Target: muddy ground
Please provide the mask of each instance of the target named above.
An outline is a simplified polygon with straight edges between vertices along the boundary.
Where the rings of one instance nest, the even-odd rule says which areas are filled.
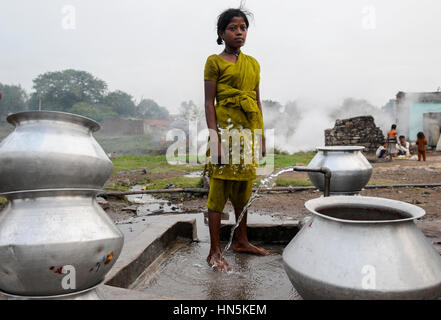
[[[397,188],[390,187],[383,189],[368,189],[361,192],[363,196],[381,197],[398,200],[414,204],[426,210],[426,216],[415,222],[433,242],[437,248],[441,251],[441,187],[422,188],[416,187]],[[429,152],[426,163],[410,160],[395,160],[391,162],[379,162],[372,158],[373,174],[371,178],[371,183],[378,184],[426,184],[441,183],[441,153]],[[304,202],[321,195],[318,191],[311,190],[288,193],[282,193],[262,194],[260,198],[255,201],[250,209],[250,215],[254,212],[291,219],[302,220],[310,214],[304,207]],[[206,211],[205,204],[207,199],[207,195],[202,196],[177,194],[168,199],[173,203],[179,203],[183,213],[200,213]],[[109,198],[105,208],[114,221],[120,221],[135,215],[135,213],[121,210],[129,205],[125,202]],[[148,173],[144,173],[138,170],[122,173],[111,180],[127,179],[131,181],[145,177]],[[301,179],[307,179],[307,173],[293,172],[284,174],[281,176]],[[232,205],[228,202],[225,208],[224,212],[232,212]],[[167,172],[167,176],[183,174],[179,172],[173,173]],[[159,178],[155,176],[151,178]]]

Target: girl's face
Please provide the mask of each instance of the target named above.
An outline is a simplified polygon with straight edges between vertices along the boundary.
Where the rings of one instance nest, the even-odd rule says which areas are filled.
[[[224,40],[226,46],[233,48],[238,48],[242,47],[245,43],[246,38],[247,34],[247,27],[245,22],[242,17],[234,17],[231,21],[227,26],[224,32],[221,36]]]

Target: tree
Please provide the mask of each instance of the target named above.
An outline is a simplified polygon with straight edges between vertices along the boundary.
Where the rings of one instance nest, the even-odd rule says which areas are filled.
[[[5,85],[0,83],[0,92],[2,92],[2,99],[0,99],[0,115],[4,116],[10,114],[8,113],[13,113],[27,110],[26,102],[28,97],[24,89],[19,85]]]
[[[68,111],[71,113],[78,114],[92,119],[97,121],[101,121],[102,119],[100,116],[99,112],[95,106],[87,103],[85,102],[79,102],[81,103],[77,103]]]
[[[134,116],[136,113],[136,107],[133,101],[133,97],[125,92],[118,90],[111,92],[106,95],[103,100],[104,104],[110,106],[114,112],[122,116]]]
[[[96,104],[102,100],[107,89],[107,83],[95,77],[88,72],[69,69],[64,71],[54,72],[49,72],[39,75],[33,82],[33,89],[36,91],[32,93],[30,101],[30,107],[35,110],[41,98],[42,107],[45,109],[65,111],[69,110],[75,103],[84,102],[92,104]]]
[[[203,110],[196,105],[191,99],[187,102],[185,101],[181,103],[180,114],[183,119],[188,121],[191,120],[195,120],[199,119],[203,116],[204,112],[204,110]]]
[[[149,119],[166,119],[169,117],[169,113],[167,109],[164,107],[159,106],[154,100],[150,99],[145,99],[141,100],[137,107],[137,114],[141,117]]]
[[[119,116],[117,113],[113,112],[111,107],[106,105],[100,104],[94,105],[82,102],[76,104],[68,111],[71,113],[78,114],[92,119],[99,122],[107,118],[118,118]]]

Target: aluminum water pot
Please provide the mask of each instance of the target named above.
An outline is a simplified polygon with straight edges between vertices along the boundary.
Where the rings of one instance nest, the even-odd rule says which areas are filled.
[[[100,127],[95,121],[81,116],[60,112],[43,111],[39,112],[23,112],[11,115],[6,119],[16,126],[15,131],[0,143],[0,196],[5,197],[9,200],[8,206],[0,212],[0,292],[25,297],[44,297],[76,293],[92,288],[104,280],[106,274],[114,264],[120,253],[123,245],[123,235],[96,201],[96,196],[112,173],[113,165],[92,135]]]
[[[283,263],[288,276],[293,285],[304,299],[434,299],[441,296],[441,257],[431,243],[417,227],[414,220],[422,217],[426,212],[419,207],[403,202],[381,198],[358,196],[333,196],[313,199],[306,202],[305,207],[312,213],[312,217],[290,242],[283,252]]]
[[[329,146],[327,147],[321,147],[317,148],[317,153],[307,166],[310,167],[326,167],[330,169],[332,174],[330,185],[330,194],[351,194],[358,193],[368,182],[372,174],[373,169],[371,165],[362,153],[364,146]],[[311,181],[319,190],[324,191],[324,179],[323,174],[311,172],[308,174]]]
[[[46,296],[66,294],[83,290],[94,286],[102,281],[119,256],[123,245],[123,235],[96,201],[96,190],[58,190],[56,191],[37,191],[22,193],[12,193],[4,195],[9,199],[9,204],[0,214],[0,290],[7,293],[23,296]]]
[[[63,188],[78,188],[97,189],[102,188],[106,181],[112,174],[113,165],[91,133],[100,129],[99,124],[88,118],[68,113],[49,111],[30,111],[13,114],[7,117],[7,121],[15,126],[15,130],[0,143],[0,193],[15,191]]]

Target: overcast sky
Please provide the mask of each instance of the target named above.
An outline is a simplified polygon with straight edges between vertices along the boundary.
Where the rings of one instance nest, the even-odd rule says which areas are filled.
[[[139,101],[142,97],[151,98],[175,112],[183,100],[191,100],[203,105],[203,70],[206,59],[210,54],[222,52],[223,47],[216,44],[216,20],[221,11],[229,7],[238,7],[241,1],[211,0],[162,0],[158,1],[124,0],[73,0],[69,1],[47,0],[0,0],[0,82],[6,84],[21,84],[29,93],[32,88],[32,81],[38,74],[70,68],[87,71],[107,82],[110,90],[120,89],[129,93]],[[285,104],[288,100],[305,99],[326,105],[339,104],[346,97],[363,98],[381,107],[399,91],[435,91],[441,84],[441,0],[389,0],[385,1],[363,0],[277,0],[247,0],[244,6],[255,15],[249,29],[247,41],[242,51],[255,57],[261,65],[261,99],[273,99]],[[72,6],[75,14],[72,21]]]

